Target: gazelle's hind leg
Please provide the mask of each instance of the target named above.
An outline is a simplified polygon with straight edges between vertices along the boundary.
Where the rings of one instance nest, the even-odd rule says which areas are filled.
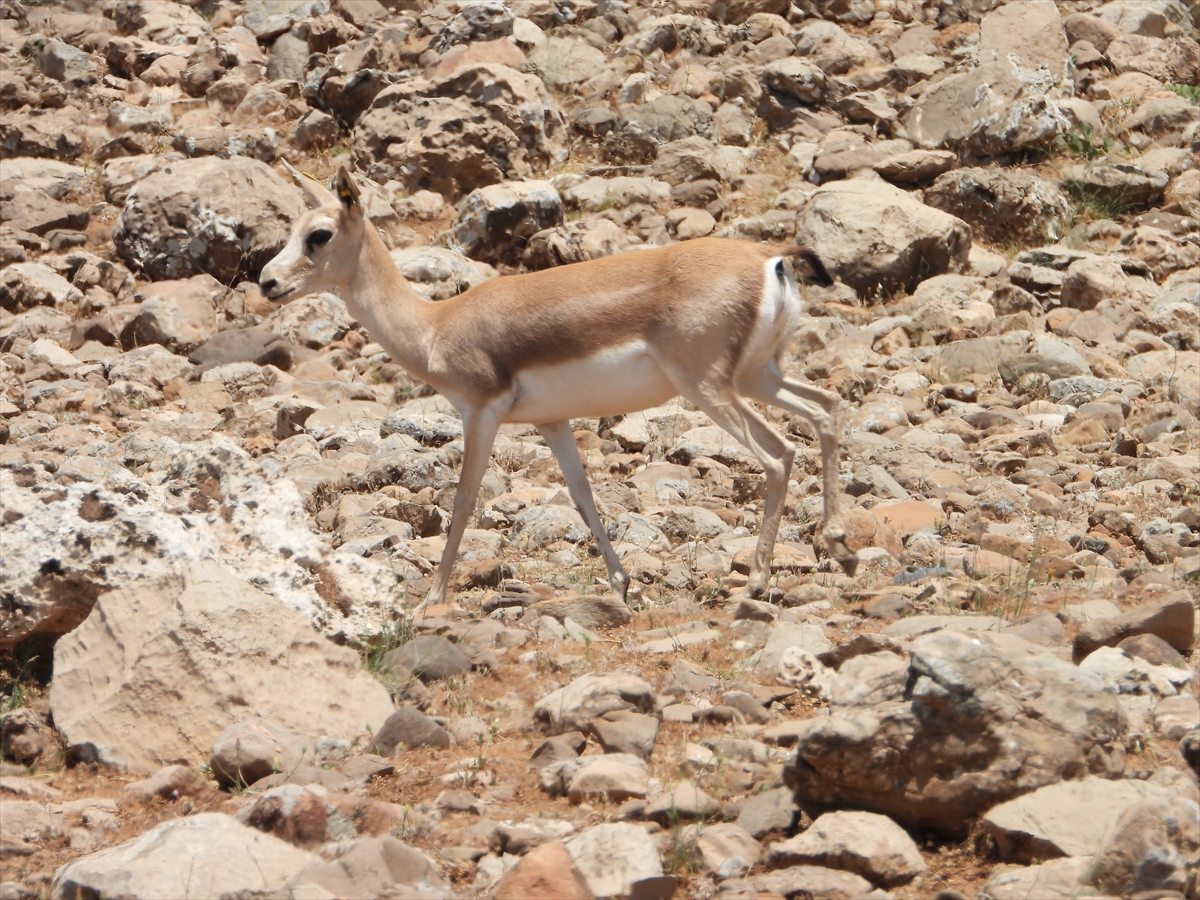
[[[566,480],[569,492],[577,508],[596,540],[607,568],[610,586],[615,594],[625,600],[630,580],[608,538],[598,513],[584,467],[579,457],[578,448],[568,421],[544,423],[536,426],[555,456]]]
[[[705,383],[694,389],[679,379],[672,378],[675,384],[685,398],[693,403],[716,423],[749,449],[763,466],[765,479],[764,511],[747,589],[752,598],[765,592],[770,575],[770,563],[786,499],[786,489],[794,457],[794,448],[786,438],[776,432],[760,413],[731,388],[723,389]]]
[[[743,386],[747,394],[756,400],[785,409],[809,422],[817,433],[822,457],[824,522],[822,536],[831,553],[847,574],[854,575],[859,559],[846,545],[839,499],[840,495],[837,416],[838,396],[826,390],[786,379],[779,370],[774,360],[770,360],[750,377]]]

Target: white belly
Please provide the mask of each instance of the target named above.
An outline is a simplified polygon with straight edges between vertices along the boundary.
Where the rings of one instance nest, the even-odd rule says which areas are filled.
[[[592,357],[520,371],[516,379],[516,400],[504,421],[536,423],[553,422],[576,418],[608,416],[634,412],[662,404],[676,395],[677,391],[642,343],[610,349]]]

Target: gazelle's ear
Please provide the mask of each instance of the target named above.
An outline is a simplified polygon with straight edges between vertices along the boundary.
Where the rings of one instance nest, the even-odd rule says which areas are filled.
[[[360,192],[348,170],[343,165],[339,168],[334,180],[334,191],[345,212],[357,215],[361,213]]]
[[[314,209],[333,204],[335,200],[334,196],[315,178],[303,174],[285,160],[281,160],[283,166],[304,194],[306,204],[310,209]]]

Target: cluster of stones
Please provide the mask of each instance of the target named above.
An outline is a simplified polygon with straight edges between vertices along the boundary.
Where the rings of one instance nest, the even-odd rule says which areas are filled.
[[[24,704],[14,681],[0,723],[0,857],[16,866],[0,895],[412,897],[930,897],[943,885],[934,847],[982,833],[980,897],[1182,895],[1200,860],[1200,716],[1194,675],[1200,544],[1200,54],[1192,12],[1178,0],[678,0],[670,5],[566,0],[411,3],[388,0],[130,0],[37,5],[0,1],[0,652],[39,661],[50,690]],[[707,236],[809,245],[838,279],[832,289],[808,288],[788,374],[839,393],[847,542],[863,561],[854,579],[835,569],[821,544],[820,454],[801,424],[771,413],[799,450],[766,598],[741,597],[761,515],[761,471],[750,453],[683,402],[574,427],[599,507],[635,584],[628,602],[592,592],[601,571],[549,451],[531,427],[503,428],[454,579],[456,603],[408,618],[441,554],[463,442],[458,412],[408,378],[332,293],[271,305],[254,285],[303,207],[302,193],[276,170],[279,159],[322,175],[347,162],[400,271],[426,298],[442,300],[492,278]],[[37,776],[60,755],[127,781],[123,796],[75,796]],[[138,814],[166,810],[162,823],[123,842]],[[402,793],[418,769],[437,789],[410,802]],[[256,865],[230,863],[251,846]]]

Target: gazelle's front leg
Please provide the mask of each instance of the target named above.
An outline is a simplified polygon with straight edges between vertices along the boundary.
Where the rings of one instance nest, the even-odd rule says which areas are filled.
[[[419,611],[427,605],[444,603],[449,581],[463,534],[473,512],[481,481],[486,472],[495,438],[502,420],[502,412],[491,408],[467,412],[463,415],[464,437],[464,453],[447,540],[430,592],[426,598],[413,612]]]
[[[624,600],[627,594],[630,580],[608,538],[595,505],[593,495],[568,421],[540,424],[536,426],[555,456],[566,480],[569,492],[578,510],[595,537],[608,571],[609,582],[613,592]]]
[[[841,516],[838,448],[837,409],[839,399],[837,395],[826,390],[786,379],[772,360],[767,363],[746,386],[747,393],[756,400],[783,408],[809,422],[817,433],[822,457],[822,466],[824,521],[822,535],[832,555],[847,574],[852,576],[857,569],[858,557],[846,546],[844,527]]]

